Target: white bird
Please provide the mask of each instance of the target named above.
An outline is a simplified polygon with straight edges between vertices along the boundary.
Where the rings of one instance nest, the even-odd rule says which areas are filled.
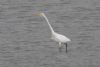
[[[49,20],[48,19],[44,13],[40,13],[37,15],[39,15],[45,18],[45,19],[48,24],[51,31],[51,35],[52,33],[51,38],[51,39],[59,43],[58,47],[59,45],[59,51],[61,51],[61,49],[62,45],[66,45],[66,53],[67,51],[67,42],[71,41],[69,38],[63,35],[59,34],[55,32],[50,24]]]

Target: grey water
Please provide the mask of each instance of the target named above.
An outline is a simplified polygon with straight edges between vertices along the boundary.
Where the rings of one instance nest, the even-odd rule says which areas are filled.
[[[100,1],[98,0],[52,0],[0,0],[0,67],[100,67]],[[58,43],[55,42],[50,39],[51,33],[49,28],[47,24],[43,18],[39,16],[32,15],[33,13],[37,13],[38,12],[43,12],[46,14],[49,19],[51,24],[55,31],[61,34],[65,35],[71,39],[72,41],[68,43],[68,53],[65,52],[65,48],[64,46],[62,52],[59,52],[58,47]]]

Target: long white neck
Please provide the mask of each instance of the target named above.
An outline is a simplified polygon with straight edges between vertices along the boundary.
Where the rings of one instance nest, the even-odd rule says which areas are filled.
[[[48,19],[44,13],[42,13],[42,15],[45,19],[47,22],[52,33],[54,33],[54,31],[51,25],[50,24],[49,20]]]

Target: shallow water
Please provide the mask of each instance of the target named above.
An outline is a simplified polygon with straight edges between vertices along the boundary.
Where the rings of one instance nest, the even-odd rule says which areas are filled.
[[[100,41],[100,33],[100,1],[98,0],[73,0],[27,0],[1,0],[0,3],[0,67],[99,67],[100,65],[100,45],[99,47]],[[65,47],[63,47],[63,49],[61,53],[58,51],[58,44],[50,40],[50,31],[48,26],[44,19],[38,16],[33,16],[32,13],[36,13],[37,12],[45,12],[49,19],[51,23],[51,24],[56,32],[63,34],[69,37],[72,41],[69,43],[68,44],[68,53],[65,52]]]

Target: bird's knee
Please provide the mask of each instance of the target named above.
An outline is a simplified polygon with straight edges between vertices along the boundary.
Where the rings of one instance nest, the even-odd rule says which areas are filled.
[[[62,46],[62,44],[59,44],[59,48],[63,47]]]

